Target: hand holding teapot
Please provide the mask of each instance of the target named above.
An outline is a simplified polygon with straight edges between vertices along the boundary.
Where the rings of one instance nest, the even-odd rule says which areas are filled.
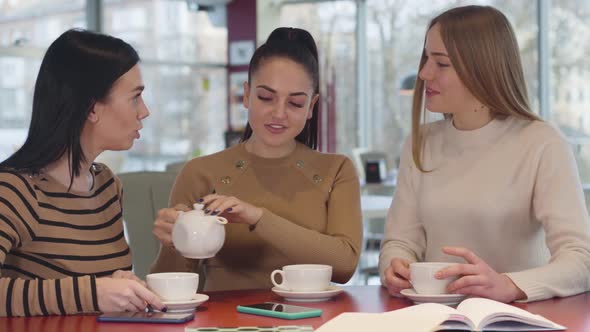
[[[198,201],[206,206],[205,211],[206,214],[215,215],[222,215],[228,218],[231,222],[242,223],[253,226],[259,221],[263,213],[262,209],[239,199],[233,196],[228,196],[216,194],[210,194]]]
[[[191,210],[189,207],[183,204],[179,204],[171,208],[163,208],[158,211],[152,232],[161,244],[162,246],[167,247],[173,247],[172,238],[172,230],[180,211],[187,212]]]

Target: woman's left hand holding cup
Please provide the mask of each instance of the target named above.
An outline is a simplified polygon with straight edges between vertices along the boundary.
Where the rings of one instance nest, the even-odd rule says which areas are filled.
[[[391,259],[390,266],[386,268],[384,275],[384,285],[388,290],[391,295],[397,297],[404,297],[400,294],[401,290],[405,289],[412,288],[410,281],[410,270],[409,268],[410,262],[405,259],[400,258],[395,258]]]
[[[514,283],[508,276],[498,273],[485,262],[471,251],[462,247],[445,247],[441,250],[446,254],[463,258],[468,263],[464,264],[455,264],[444,269],[435,274],[436,279],[443,279],[455,276],[460,278],[448,285],[447,292],[487,298],[502,302],[507,303],[526,298],[526,294],[519,288]]]

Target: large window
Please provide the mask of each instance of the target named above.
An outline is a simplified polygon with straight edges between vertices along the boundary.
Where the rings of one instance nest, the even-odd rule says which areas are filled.
[[[588,37],[590,33],[590,2],[581,0],[552,1],[550,25],[549,29],[551,70],[550,75],[552,105],[550,115],[552,120],[568,138],[573,145],[582,182],[590,184],[590,41]]]
[[[151,114],[144,122],[141,139],[136,142],[130,151],[116,152],[108,151],[99,156],[99,161],[105,162],[117,171],[128,171],[146,169],[164,169],[167,163],[185,160],[193,156],[214,152],[224,148],[223,133],[226,127],[226,94],[227,32],[223,10],[215,7],[208,11],[190,11],[185,1],[153,0],[103,0],[103,32],[123,39],[133,45],[138,51],[142,60],[141,67],[146,85],[145,100]],[[0,118],[0,160],[5,159],[24,142],[30,120],[34,84],[43,54],[52,41],[67,29],[75,27],[86,27],[86,12],[85,0],[0,0]]]
[[[227,91],[226,84],[227,42],[227,31],[225,23],[216,12],[190,11],[184,1],[152,0],[139,0],[133,1],[107,0],[104,9],[104,31],[128,41],[137,49],[142,59],[141,66],[146,84],[145,99],[151,114],[143,123],[142,137],[129,152],[108,153],[102,157],[114,163],[122,163],[121,170],[126,171],[145,169],[164,169],[166,164],[221,150],[224,146],[223,134],[226,128]]]
[[[391,0],[367,0],[367,38],[369,67],[368,112],[373,113],[371,126],[374,130],[368,133],[371,137],[368,141],[372,143],[371,148],[384,151],[389,155],[389,165],[396,165],[400,154],[403,141],[411,129],[411,109],[412,95],[402,85],[417,75],[419,59],[421,55],[426,31],[429,21],[441,11],[467,3],[464,1],[446,1],[430,2],[426,7],[424,2]],[[536,70],[536,10],[534,5],[529,2],[499,1],[469,1],[473,3],[493,5],[505,13],[514,26],[518,37],[531,99],[536,106],[537,75]]]
[[[0,160],[4,160],[25,141],[31,114],[33,90],[41,59],[47,46],[65,30],[74,27],[85,27],[84,0],[24,0],[18,1],[0,0],[0,70],[1,74],[0,79]]]
[[[356,58],[355,50],[356,46],[356,8],[354,2],[348,0],[319,3],[295,4],[285,5],[281,8],[280,25],[304,28],[312,34],[319,48],[320,66],[321,111],[323,130],[331,133],[331,139],[323,137],[325,149],[329,143],[324,140],[330,140],[330,144],[335,143],[334,149],[338,151],[349,152],[358,145],[358,108],[356,102],[356,94],[357,84],[355,68]]]
[[[0,0],[0,45],[4,47],[9,46],[20,46],[45,48],[64,31],[73,27],[86,27],[85,14],[85,0]]]
[[[528,2],[517,2],[505,0],[465,1],[366,0],[358,3],[365,3],[364,15],[358,15],[357,2],[349,0],[312,3],[289,3],[282,6],[280,25],[301,27],[309,30],[315,37],[320,48],[322,83],[324,98],[324,112],[333,111],[329,106],[333,106],[336,132],[336,152],[351,154],[356,147],[384,151],[388,157],[388,165],[392,170],[396,167],[404,138],[409,134],[411,122],[411,93],[401,90],[403,81],[415,77],[429,19],[448,8],[468,4],[487,4],[497,7],[505,13],[514,26],[521,50],[530,96],[534,110],[538,112],[537,33],[536,6]],[[358,51],[366,53],[357,59],[358,54],[356,49],[359,27],[365,32],[361,37],[366,48]],[[356,69],[359,65],[367,70],[366,77],[360,80]],[[366,103],[359,103],[359,93],[364,90]],[[369,130],[363,130],[360,124],[367,120]],[[356,89],[362,81],[367,89]],[[360,146],[362,142],[366,142],[366,146]]]

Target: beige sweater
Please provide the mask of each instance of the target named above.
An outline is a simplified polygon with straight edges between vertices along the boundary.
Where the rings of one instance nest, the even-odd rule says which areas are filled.
[[[463,261],[443,254],[440,248],[444,246],[463,246],[473,251],[498,272],[507,274],[531,301],[580,293],[590,290],[590,242],[588,216],[574,158],[570,146],[557,130],[545,122],[523,120],[508,116],[505,120],[496,119],[482,128],[471,131],[458,131],[449,119],[429,124],[423,163],[430,173],[421,173],[412,162],[410,139],[406,142],[401,160],[398,185],[388,216],[380,258],[381,276],[393,257],[400,257],[412,261]]]
[[[215,257],[207,261],[207,275],[206,290],[221,290],[271,287],[270,274],[273,270],[289,264],[309,263],[326,264],[333,266],[332,281],[345,283],[354,273],[361,250],[362,232],[359,185],[356,171],[351,161],[342,155],[320,153],[301,144],[288,156],[275,159],[262,158],[248,152],[243,143],[215,154],[194,159],[185,166],[177,178],[171,194],[170,206],[180,203],[190,206],[200,198],[214,191],[219,194],[234,196],[249,203],[263,208],[263,215],[252,232],[246,224],[231,223],[226,226],[226,238],[224,246]],[[173,249],[163,247],[151,271],[155,272],[196,270],[196,262],[182,257]]]
[[[95,278],[109,276],[117,269],[131,270],[131,254],[124,237],[122,220],[121,183],[105,165],[99,164],[93,167],[94,183],[93,189],[87,193],[68,192],[67,188],[51,177],[44,175],[32,176],[4,170],[0,172],[0,316],[24,316],[85,313],[99,311]]]

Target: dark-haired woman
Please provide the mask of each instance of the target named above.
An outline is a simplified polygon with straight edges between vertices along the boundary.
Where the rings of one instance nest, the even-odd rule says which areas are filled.
[[[342,155],[319,153],[317,149],[319,78],[317,49],[312,37],[305,29],[279,28],[272,32],[267,41],[255,51],[250,63],[248,81],[244,85],[244,105],[248,110],[248,125],[242,142],[219,153],[195,159],[189,162],[180,173],[172,190],[170,203],[174,208],[160,210],[153,232],[162,244],[159,256],[152,269],[157,272],[197,269],[197,261],[183,258],[171,245],[171,231],[178,212],[197,202],[204,202],[208,214],[225,216],[231,223],[227,225],[225,245],[216,256],[206,262],[207,279],[206,290],[257,288],[271,288],[270,272],[289,264],[314,263],[331,265],[333,269],[332,281],[343,283],[348,281],[356,267],[361,248],[362,231],[360,205],[359,182],[352,162]]]
[[[123,235],[121,198],[122,191],[120,182],[105,165],[93,163],[94,159],[104,150],[125,150],[131,147],[141,128],[141,120],[150,115],[141,97],[144,86],[138,65],[139,57],[130,45],[117,38],[81,30],[69,30],[56,39],[48,49],[43,59],[35,85],[32,116],[28,137],[22,147],[0,165],[0,316],[60,315],[102,311],[144,310],[148,304],[160,309],[164,308],[162,303],[131,271],[131,253]]]

